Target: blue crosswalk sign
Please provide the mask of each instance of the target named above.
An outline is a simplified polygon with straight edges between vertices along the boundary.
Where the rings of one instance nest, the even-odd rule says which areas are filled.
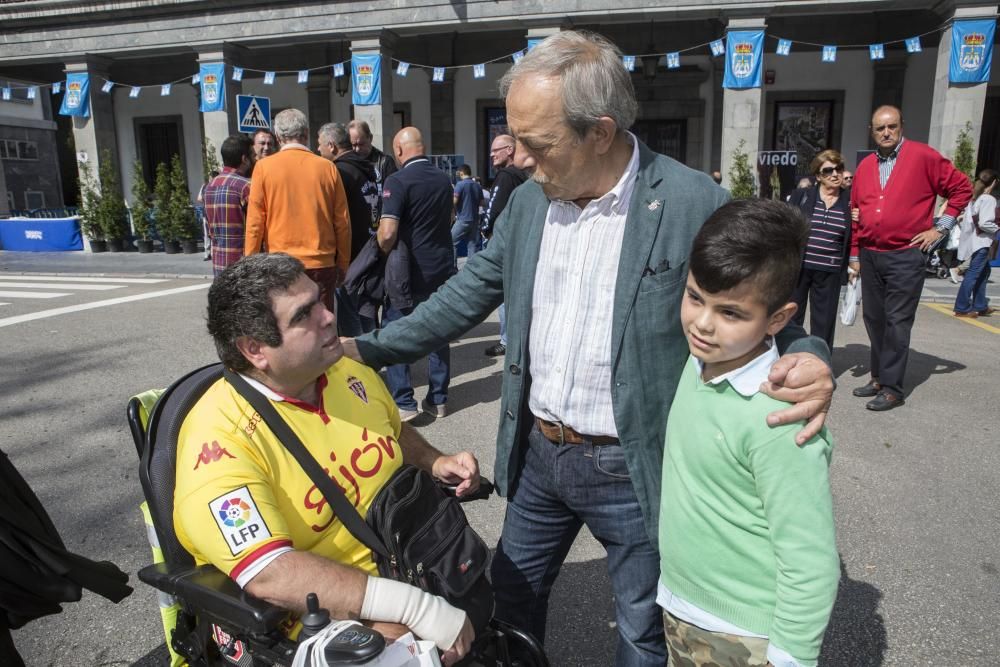
[[[260,129],[270,129],[270,100],[266,97],[243,95],[237,95],[238,131],[252,133]]]

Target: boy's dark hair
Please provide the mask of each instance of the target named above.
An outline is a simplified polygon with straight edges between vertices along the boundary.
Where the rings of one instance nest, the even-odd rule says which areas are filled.
[[[248,371],[253,367],[236,346],[237,338],[248,336],[270,347],[279,347],[283,341],[280,329],[273,311],[272,294],[289,289],[305,272],[304,266],[298,259],[282,253],[248,255],[226,268],[214,281],[209,290],[207,326],[215,344],[220,359],[225,366],[236,372]]]
[[[798,209],[784,203],[760,199],[741,199],[729,203],[719,208],[710,216],[694,239],[689,262],[690,272],[700,287],[712,294],[733,289],[748,281],[757,292],[760,300],[771,314],[788,302],[797,283],[809,230],[808,224]]]
[[[236,134],[228,137],[223,141],[220,151],[222,157],[223,165],[234,169],[239,167],[244,156],[250,157],[253,153],[253,142],[250,138],[243,134]]]

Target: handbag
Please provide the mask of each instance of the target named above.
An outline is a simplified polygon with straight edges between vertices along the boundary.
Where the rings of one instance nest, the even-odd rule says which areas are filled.
[[[403,464],[390,478],[374,498],[364,520],[337,484],[328,476],[267,398],[237,374],[225,368],[224,377],[255,409],[270,429],[297,461],[326,499],[335,515],[355,538],[371,550],[380,576],[411,584],[429,593],[441,596],[454,606],[465,611],[477,634],[485,629],[493,614],[493,592],[486,575],[490,549],[470,525],[456,498],[445,494],[429,473],[409,464]]]

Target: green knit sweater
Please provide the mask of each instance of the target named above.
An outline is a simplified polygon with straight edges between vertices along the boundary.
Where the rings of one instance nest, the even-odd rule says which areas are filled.
[[[788,652],[803,665],[815,664],[837,591],[839,573],[828,472],[832,444],[825,429],[801,448],[793,440],[801,424],[770,428],[765,423],[766,414],[787,405],[760,393],[745,398],[726,381],[713,385],[704,383],[690,359],[683,373],[669,414],[663,470],[659,536],[662,583],[680,598],[747,631],[767,636],[772,644]]]

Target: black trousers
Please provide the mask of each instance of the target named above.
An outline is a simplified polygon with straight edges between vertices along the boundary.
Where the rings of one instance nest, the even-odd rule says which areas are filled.
[[[925,278],[924,263],[925,257],[918,247],[884,253],[864,249],[860,250],[863,316],[871,347],[871,375],[886,389],[902,399],[904,395],[904,377],[908,359],[910,335]]]
[[[841,286],[840,271],[828,271],[803,267],[800,272],[799,278],[792,299],[799,307],[793,319],[799,326],[804,323],[806,303],[809,303],[810,319],[810,334],[825,340],[832,353]]]

